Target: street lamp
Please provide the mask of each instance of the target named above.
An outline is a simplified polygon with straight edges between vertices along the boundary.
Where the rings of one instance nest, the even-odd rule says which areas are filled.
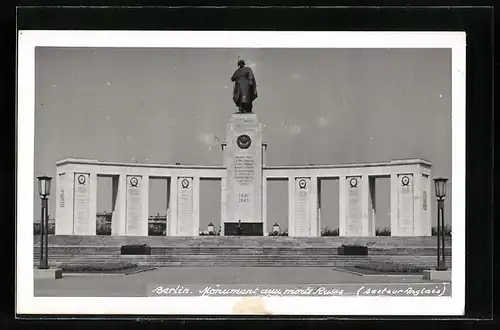
[[[435,187],[435,191],[438,203],[438,208],[437,231],[437,267],[436,269],[441,271],[447,269],[445,259],[445,246],[444,239],[445,241],[444,232],[444,201],[446,196],[446,192],[447,184],[448,179],[444,178],[434,178]]]
[[[41,223],[40,246],[40,262],[38,268],[41,269],[49,269],[48,262],[48,199],[50,194],[51,180],[53,178],[46,176],[38,176],[38,186],[39,194],[41,198],[42,205],[41,214]]]

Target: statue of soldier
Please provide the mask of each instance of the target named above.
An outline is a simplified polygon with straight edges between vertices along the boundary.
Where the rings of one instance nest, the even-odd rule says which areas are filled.
[[[245,62],[242,60],[238,60],[238,67],[232,76],[230,81],[234,82],[233,95],[233,100],[238,108],[240,113],[251,113],[253,106],[253,101],[257,98],[257,94],[256,83],[255,77],[251,68],[245,66]]]

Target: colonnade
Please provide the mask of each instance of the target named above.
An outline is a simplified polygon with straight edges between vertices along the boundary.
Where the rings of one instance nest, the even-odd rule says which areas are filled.
[[[220,166],[172,165],[108,162],[70,158],[57,162],[56,188],[58,193],[56,207],[56,235],[96,235],[96,226],[98,177],[112,177],[112,224],[111,235],[122,236],[148,236],[149,190],[149,179],[167,178],[167,236],[198,236],[200,228],[200,179],[220,179],[221,185],[221,226],[237,219],[227,219],[225,212],[226,167]],[[331,165],[278,166],[263,166],[262,171],[262,215],[263,228],[267,228],[267,180],[286,180],[288,184],[288,236],[319,236],[321,228],[321,179],[339,179],[339,236],[375,236],[375,183],[377,178],[390,178],[391,236],[431,236],[431,214],[429,197],[431,189],[431,164],[421,158],[374,163]]]

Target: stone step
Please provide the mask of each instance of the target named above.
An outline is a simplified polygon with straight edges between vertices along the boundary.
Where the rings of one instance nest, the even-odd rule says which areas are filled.
[[[160,258],[156,256],[131,256],[123,257],[109,256],[100,258],[89,256],[87,257],[71,257],[49,258],[49,263],[64,264],[85,264],[96,263],[119,262],[128,262],[137,263],[141,265],[157,265],[174,263],[178,263],[183,265],[192,264],[198,264],[204,266],[216,265],[222,263],[246,263],[254,265],[263,264],[272,264],[278,266],[289,264],[304,264],[311,265],[324,263],[341,264],[349,264],[376,261],[389,261],[398,263],[408,263],[418,265],[436,265],[436,257],[414,258],[403,257],[377,256],[368,257],[362,256],[337,256],[333,258],[302,258],[298,259],[294,258],[250,258],[246,257],[222,258],[198,258],[194,257],[190,258],[168,257]],[[451,264],[451,260],[447,258],[447,264]],[[34,263],[37,264],[38,260],[34,258]]]
[[[242,262],[233,261],[229,262],[214,262],[210,263],[204,262],[194,262],[196,261],[189,262],[185,261],[181,262],[177,261],[165,262],[143,263],[144,262],[137,263],[141,266],[160,267],[331,267],[352,266],[362,263],[360,262],[345,260],[347,261],[323,262],[283,262],[279,263],[273,262],[250,262],[246,261]],[[58,266],[62,264],[67,264],[69,263],[54,262],[50,262],[50,266]],[[424,264],[430,268],[436,267],[436,263],[435,263]],[[447,263],[447,267],[451,269],[451,263]],[[33,264],[37,266],[37,263]]]
[[[224,246],[246,246],[250,247],[273,246],[297,246],[301,247],[312,246],[324,246],[337,247],[343,244],[359,244],[371,246],[385,247],[396,246],[404,247],[413,246],[432,246],[436,245],[436,237],[393,237],[389,236],[373,237],[340,237],[336,236],[318,237],[277,237],[273,236],[261,237],[202,236],[198,237],[175,237],[153,236],[139,237],[141,236],[88,236],[66,235],[49,235],[49,245],[70,246],[119,246],[129,244],[147,244],[151,246],[213,246],[217,247]],[[39,235],[35,235],[33,240],[36,247],[39,243]],[[446,237],[445,242],[446,246],[451,246],[451,237]]]

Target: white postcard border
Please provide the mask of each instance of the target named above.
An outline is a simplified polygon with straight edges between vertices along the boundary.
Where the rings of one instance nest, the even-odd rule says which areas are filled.
[[[276,315],[463,315],[465,303],[465,105],[466,36],[464,32],[340,32],[190,31],[19,31],[18,48],[18,77],[17,194],[16,306],[18,314],[192,314],[232,314],[232,307],[242,298],[186,297],[151,297],[129,298],[106,297],[100,298],[66,297],[34,297],[33,263],[34,165],[35,46],[71,47],[220,48],[448,48],[452,50],[452,190],[453,194],[452,213],[453,222],[452,259],[452,297],[416,297],[266,297],[261,300],[269,312]]]

